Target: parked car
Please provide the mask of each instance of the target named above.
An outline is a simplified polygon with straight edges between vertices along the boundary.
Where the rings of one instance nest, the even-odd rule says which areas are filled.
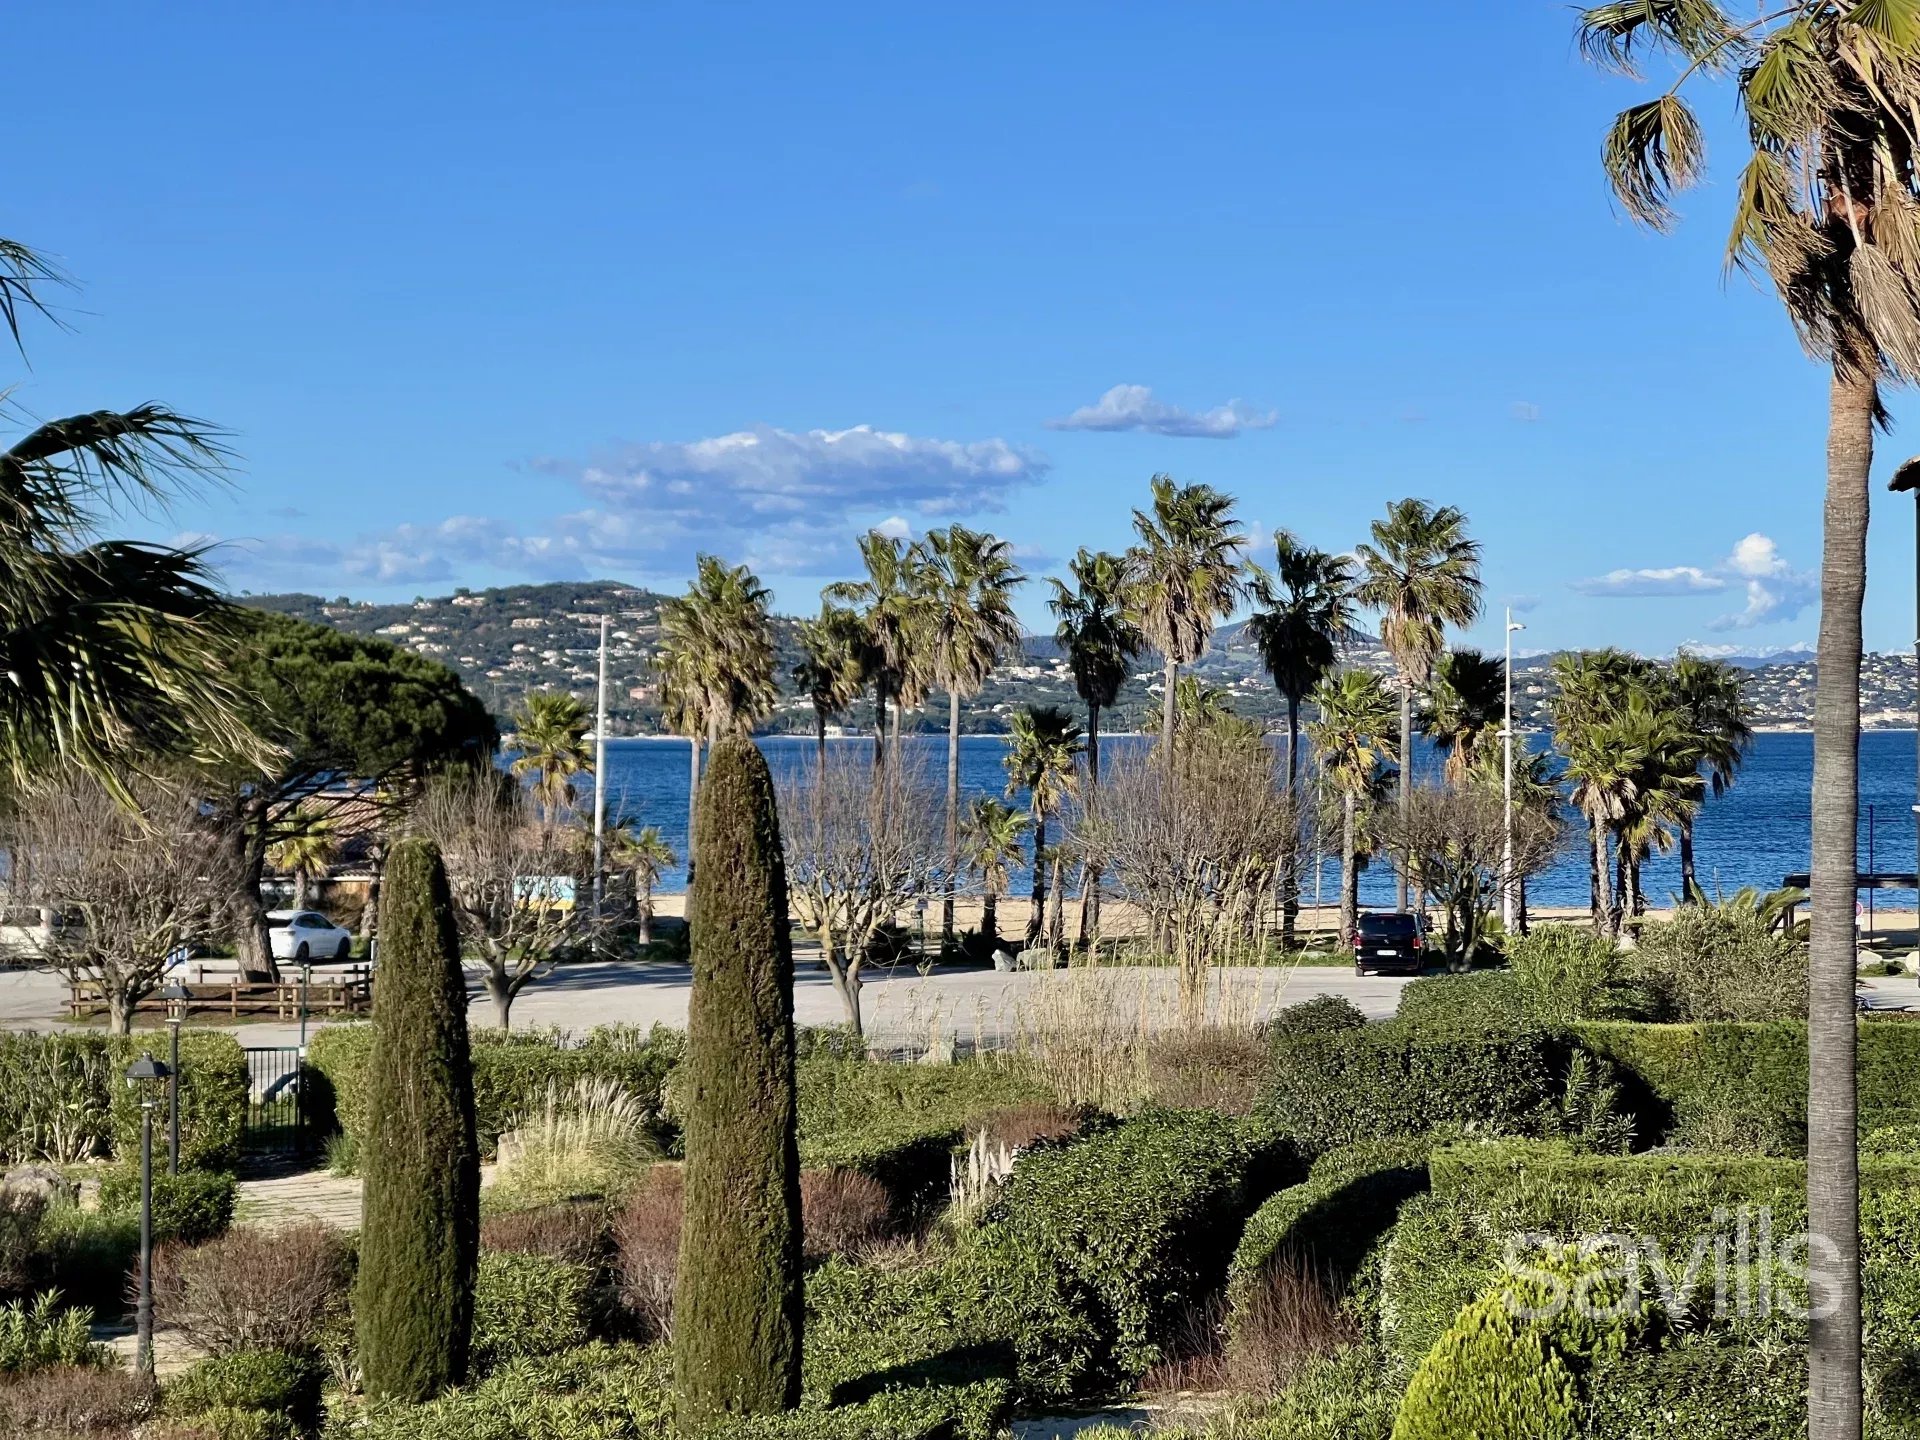
[[[1355,931],[1349,939],[1355,955],[1356,974],[1363,975],[1373,972],[1396,971],[1412,974],[1419,974],[1427,962],[1423,917],[1413,912],[1364,912],[1358,918]]]
[[[276,961],[327,963],[348,961],[351,957],[352,935],[319,912],[287,910],[269,912],[267,917],[271,952]]]

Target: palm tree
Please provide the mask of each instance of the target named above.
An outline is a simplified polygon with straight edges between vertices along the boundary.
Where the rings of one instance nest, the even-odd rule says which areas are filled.
[[[1049,851],[1046,840],[1047,821],[1077,790],[1077,761],[1084,749],[1080,727],[1065,711],[1055,706],[1029,706],[1012,716],[1010,748],[1003,761],[1009,778],[1006,790],[1009,799],[1026,790],[1033,829],[1032,905],[1024,943],[1031,948],[1040,937],[1046,893],[1046,862],[1051,855],[1056,873],[1054,881],[1057,890],[1059,861],[1057,853]],[[1054,934],[1056,946],[1061,936]]]
[[[1697,742],[1699,764],[1705,771],[1711,794],[1717,798],[1730,787],[1752,739],[1751,717],[1740,672],[1732,666],[1682,652],[1668,670],[1669,704],[1680,712],[1685,729]],[[1679,823],[1678,832],[1683,900],[1699,901],[1705,898],[1696,880],[1692,814]]]
[[[1397,755],[1393,738],[1394,703],[1383,679],[1372,672],[1350,669],[1322,680],[1311,697],[1318,714],[1307,726],[1322,775],[1341,798],[1342,868],[1340,891],[1340,938],[1349,941],[1357,924],[1358,838],[1357,825],[1360,802],[1372,794],[1382,768],[1394,763]]]
[[[1133,523],[1140,542],[1129,552],[1130,593],[1142,633],[1164,659],[1162,741],[1168,764],[1172,764],[1176,684],[1180,667],[1203,655],[1215,623],[1231,614],[1241,592],[1237,552],[1245,537],[1232,516],[1233,498],[1202,484],[1177,486],[1169,475],[1153,476],[1151,512],[1135,510]]]
[[[333,822],[307,807],[301,807],[293,817],[289,832],[274,845],[269,853],[269,862],[277,869],[292,876],[295,887],[293,905],[296,910],[307,909],[312,882],[326,876],[338,857],[340,846]]]
[[[1131,670],[1131,664],[1148,642],[1131,615],[1126,562],[1122,557],[1081,547],[1068,567],[1075,583],[1071,589],[1057,578],[1050,578],[1054,593],[1048,605],[1057,620],[1056,639],[1064,649],[1079,697],[1087,707],[1086,751],[1088,775],[1088,804],[1095,803],[1100,778],[1099,741],[1101,712],[1115,704]],[[1083,943],[1099,932],[1100,874],[1096,867],[1089,866],[1084,878],[1080,938]]]
[[[584,705],[572,694],[542,691],[530,693],[509,721],[518,753],[509,766],[513,775],[524,780],[531,778],[531,788],[541,807],[545,827],[550,834],[562,812],[573,805],[578,795],[572,777],[593,770],[593,752],[586,742],[588,719]]]
[[[1858,1440],[1862,1424],[1854,929],[1861,629],[1869,482],[1881,376],[1903,381],[1920,373],[1920,263],[1911,216],[1920,200],[1913,117],[1920,109],[1920,30],[1910,4],[1791,0],[1740,21],[1714,0],[1655,4],[1613,0],[1581,16],[1581,47],[1595,63],[1632,76],[1642,53],[1666,52],[1679,63],[1675,84],[1617,116],[1605,147],[1605,166],[1616,194],[1634,219],[1659,230],[1673,223],[1672,194],[1704,173],[1703,133],[1679,90],[1689,81],[1731,76],[1753,150],[1737,187],[1729,257],[1768,274],[1804,344],[1830,371],[1812,803],[1808,1160],[1810,1231],[1834,1257],[1826,1307],[1810,1328],[1809,1440]]]
[[[131,508],[151,513],[221,477],[228,457],[219,430],[159,405],[143,404],[126,411],[100,410],[39,424],[0,452],[0,650],[5,652],[6,683],[0,686],[0,768],[18,782],[59,758],[82,766],[124,801],[128,749],[210,758],[235,755],[264,759],[264,746],[247,728],[240,699],[225,680],[219,652],[232,636],[232,610],[211,585],[204,550],[92,538],[100,521]],[[26,245],[0,238],[0,320],[18,346],[21,321],[35,313],[50,317],[43,291],[68,282],[56,266]]]
[[[1490,747],[1487,742],[1497,737],[1505,722],[1505,661],[1468,647],[1447,652],[1435,665],[1425,706],[1418,721],[1420,730],[1446,754],[1445,777],[1457,785]]]
[[[1371,524],[1372,543],[1355,547],[1363,573],[1354,595],[1361,605],[1382,614],[1381,639],[1398,671],[1400,686],[1400,748],[1399,803],[1403,821],[1410,801],[1412,722],[1414,693],[1426,684],[1443,647],[1445,625],[1468,626],[1478,616],[1481,590],[1479,571],[1480,545],[1466,536],[1466,516],[1454,506],[1432,507],[1421,499],[1409,498],[1389,504],[1387,517]],[[1398,908],[1405,911],[1408,901],[1407,866],[1398,867],[1396,898]]]
[[[1700,744],[1685,727],[1685,716],[1670,706],[1667,686],[1644,697],[1647,755],[1634,796],[1618,828],[1619,895],[1621,905],[1634,917],[1644,916],[1647,907],[1640,882],[1641,865],[1652,850],[1670,850],[1680,832],[1693,824],[1705,785],[1700,769]]]
[[[614,866],[629,872],[634,878],[638,944],[644,947],[652,944],[651,926],[654,916],[653,893],[663,874],[676,863],[677,857],[656,826],[647,826],[636,831],[631,821],[621,819],[607,831],[608,854]]]
[[[1277,690],[1288,702],[1288,790],[1296,789],[1299,705],[1336,666],[1343,638],[1353,624],[1352,575],[1349,559],[1305,545],[1287,530],[1274,531],[1276,562],[1273,572],[1249,561],[1249,588],[1257,608],[1247,621],[1247,632]]]
[[[1556,691],[1550,705],[1557,748],[1568,757],[1578,748],[1592,748],[1592,735],[1619,715],[1633,694],[1646,694],[1656,682],[1656,664],[1614,647],[1556,655],[1551,667]],[[1589,824],[1590,912],[1596,932],[1610,926],[1611,900],[1605,884],[1607,833],[1616,820],[1607,817],[1615,807],[1610,804],[1590,805],[1576,797],[1575,804]],[[1594,768],[1593,781],[1603,792],[1617,783],[1608,776],[1608,758],[1594,750],[1587,758]]]
[[[654,657],[653,665],[659,676],[664,722],[669,732],[686,737],[689,743],[689,778],[686,836],[690,876],[695,851],[697,803],[701,771],[701,741],[706,731],[705,696],[693,667],[693,657],[688,654],[664,649]]]
[[[1019,858],[1021,842],[1030,822],[1028,816],[989,796],[978,796],[971,802],[962,830],[961,860],[968,872],[978,877],[984,894],[980,938],[989,952],[998,946],[996,902],[1009,888],[1011,863]]]
[[[871,675],[875,690],[875,768],[884,765],[889,702],[902,702],[917,689],[919,646],[927,606],[922,571],[926,562],[922,547],[872,530],[858,542],[867,579],[833,583],[823,593],[825,598],[856,606],[865,625],[872,658]]]
[[[1026,579],[1013,560],[1009,543],[956,524],[927,534],[923,589],[927,598],[922,649],[926,675],[932,684],[947,691],[949,699],[945,833],[948,874],[942,904],[942,940],[949,945],[953,942],[955,890],[959,871],[959,763],[961,706],[963,698],[977,692],[1001,660],[1020,651],[1022,629],[1012,609],[1011,592]]]
[[[807,697],[815,711],[817,758],[822,767],[826,762],[828,722],[846,711],[864,686],[867,678],[866,629],[855,612],[823,601],[819,617],[801,622],[798,635],[803,657],[792,667],[791,676],[801,694]]]

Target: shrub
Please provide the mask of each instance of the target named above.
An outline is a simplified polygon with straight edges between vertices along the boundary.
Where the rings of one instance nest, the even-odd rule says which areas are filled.
[[[893,1234],[891,1199],[877,1182],[855,1170],[802,1170],[800,1188],[804,1255],[813,1261],[835,1255],[857,1259]]]
[[[369,1395],[418,1402],[463,1379],[467,1371],[477,1245],[478,1159],[466,1023],[466,993],[447,878],[437,849],[425,840],[404,839],[394,847],[387,861],[381,905],[382,959],[374,1013],[374,1049],[368,1065],[368,1129],[361,1159],[365,1169],[361,1264],[354,1302],[360,1363]]]
[[[1064,1140],[1080,1133],[1090,1118],[1086,1110],[1044,1101],[1037,1101],[993,1110],[968,1122],[963,1135],[970,1141],[984,1134],[992,1143],[1017,1153],[1036,1144]]]
[[[799,1398],[802,1318],[800,1205],[792,996],[793,974],[786,880],[771,778],[764,758],[748,740],[737,736],[717,744],[698,796],[697,862],[689,896],[693,972],[688,1025],[683,1226],[673,1325],[675,1387],[683,1426],[694,1426],[722,1414],[789,1410]]]
[[[586,1343],[592,1326],[594,1273],[589,1267],[534,1254],[484,1253],[480,1259],[475,1284],[472,1339],[473,1364],[483,1372],[506,1360],[553,1354]]]
[[[101,1313],[123,1314],[129,1274],[138,1259],[139,1216],[84,1210],[72,1203],[51,1205],[41,1217],[27,1261],[31,1289],[57,1288],[70,1304],[84,1304]]]
[[[628,1187],[661,1152],[653,1127],[656,1118],[634,1094],[606,1077],[586,1077],[568,1087],[550,1086],[539,1105],[517,1117],[513,1128],[501,1136],[498,1148],[498,1166],[489,1200],[504,1204],[551,1204],[562,1200],[614,1194]]]
[[[137,1161],[142,1125],[141,1096],[121,1081],[127,1067],[153,1038],[65,1032],[54,1034],[0,1032],[0,1165],[42,1159],[64,1164],[104,1156]],[[248,1079],[242,1047],[232,1035],[215,1032],[188,1032],[181,1036],[180,1106],[183,1168],[228,1168],[237,1160],[249,1102]]]
[[[312,1430],[319,1420],[323,1369],[313,1354],[276,1350],[247,1350],[214,1356],[197,1363],[163,1385],[163,1410],[170,1416],[193,1417],[219,1412],[261,1412],[290,1421],[295,1429]]]
[[[1608,1370],[1595,1387],[1583,1435],[1595,1440],[1795,1440],[1806,1435],[1805,1398],[1807,1383],[1806,1357],[1799,1347],[1726,1343],[1713,1337],[1700,1337],[1657,1349],[1636,1350]]]
[[[1098,1338],[1088,1353],[1059,1357],[1063,1382],[1135,1379],[1159,1358],[1161,1341],[1176,1317],[1224,1278],[1230,1254],[1226,1241],[1288,1161],[1244,1124],[1206,1112],[1146,1112],[1123,1126],[1059,1149],[1039,1150],[1022,1158],[978,1235],[984,1252],[1007,1268],[1030,1270],[1055,1293],[1048,1305],[1086,1318]]]
[[[242,1227],[213,1242],[195,1247],[167,1246],[156,1254],[154,1274],[155,1308],[160,1321],[179,1330],[208,1354],[303,1350],[316,1344],[329,1319],[344,1310],[353,1275],[353,1253],[345,1236],[321,1223],[300,1223],[273,1230]]]
[[[372,1401],[340,1428],[358,1440],[521,1440],[527,1436],[591,1437],[595,1440],[653,1440],[666,1433],[673,1405],[664,1353],[595,1343],[558,1354],[508,1362],[473,1384],[424,1405]]]
[[[1889,1126],[1875,1130],[1863,1137],[1860,1148],[1862,1156],[1920,1155],[1920,1123]]]
[[[1213,1110],[1232,1115],[1246,1115],[1254,1109],[1266,1068],[1267,1046],[1253,1030],[1226,1026],[1183,1026],[1151,1037],[1146,1044],[1148,1087],[1155,1103],[1168,1108]]]
[[[631,1026],[603,1026],[575,1040],[555,1032],[482,1030],[470,1037],[477,1133],[483,1156],[492,1156],[502,1134],[513,1128],[516,1117],[538,1107],[552,1088],[566,1089],[584,1080],[605,1080],[632,1095],[656,1124],[665,1111],[665,1083],[683,1055],[684,1039],[678,1031],[659,1026],[643,1037]],[[340,1127],[340,1158],[354,1165],[365,1130],[367,1067],[373,1044],[372,1026],[364,1024],[328,1025],[312,1038],[301,1082],[309,1100],[311,1122],[318,1134]]]
[[[1638,1012],[1638,995],[1625,981],[1625,963],[1614,941],[1585,927],[1572,925],[1546,925],[1508,943],[1507,957],[1514,995],[1528,1018],[1545,1023],[1562,1025],[1585,1019],[1623,1018]]]
[[[134,1373],[107,1367],[91,1365],[44,1370],[0,1387],[0,1432],[12,1436],[124,1436],[151,1417],[157,1405],[152,1382]]]
[[[616,1213],[612,1228],[617,1286],[621,1303],[650,1339],[671,1336],[674,1290],[677,1275],[683,1207],[682,1174],[678,1165],[661,1165],[653,1168]]]
[[[1367,1016],[1345,997],[1323,995],[1282,1008],[1271,1017],[1262,1028],[1262,1033],[1270,1042],[1288,1037],[1362,1029],[1368,1024]]]
[[[0,1377],[17,1376],[55,1367],[73,1367],[105,1364],[109,1351],[90,1342],[91,1313],[88,1309],[61,1309],[58,1292],[46,1291],[30,1302],[22,1300],[0,1307]]]
[[[1460,974],[1421,976],[1402,987],[1395,1017],[1399,1022],[1443,1030],[1510,1028],[1529,1024],[1530,1012],[1518,978],[1510,970],[1500,969]]]
[[[608,1249],[608,1218],[606,1210],[597,1203],[583,1202],[548,1206],[493,1214],[483,1220],[480,1233],[481,1250],[504,1253],[540,1255],[575,1264],[598,1267]]]
[[[32,1283],[34,1264],[47,1203],[40,1195],[17,1191],[0,1191],[0,1298],[24,1293]]]
[[[1354,1030],[1277,1036],[1272,1067],[1262,1099],[1262,1113],[1272,1125],[1316,1153],[1365,1139],[1391,1139],[1451,1127],[1497,1134],[1548,1135],[1563,1129],[1561,1106],[1572,1045],[1564,1037],[1538,1029],[1441,1030],[1401,1020]]]
[[[183,1170],[176,1176],[156,1167],[152,1180],[153,1231],[156,1244],[169,1242],[196,1245],[225,1233],[231,1223],[237,1196],[235,1176],[228,1172]],[[141,1201],[141,1178],[138,1170],[119,1170],[101,1179],[99,1201],[102,1212],[111,1215],[139,1216]]]
[[[1681,905],[1666,922],[1643,925],[1631,963],[1633,978],[1646,988],[1655,1011],[1646,1018],[1687,1022],[1780,1020],[1807,1013],[1807,944],[1771,929],[1769,920],[1752,905],[1735,902],[1719,905]]]

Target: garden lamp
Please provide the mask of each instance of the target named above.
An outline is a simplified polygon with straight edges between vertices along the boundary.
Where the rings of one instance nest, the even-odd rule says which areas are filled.
[[[151,1376],[154,1368],[153,1351],[154,1321],[152,1279],[153,1238],[152,1231],[152,1156],[154,1085],[169,1078],[172,1072],[148,1052],[144,1052],[126,1071],[125,1080],[139,1093],[142,1114],[141,1185],[141,1217],[138,1291],[136,1311],[136,1367],[144,1375]]]
[[[169,1126],[169,1175],[179,1174],[180,1138],[179,1120],[180,1044],[181,1028],[188,1011],[191,995],[185,986],[176,979],[157,992],[166,1005],[166,1020],[170,1030],[170,1049],[168,1090]]]

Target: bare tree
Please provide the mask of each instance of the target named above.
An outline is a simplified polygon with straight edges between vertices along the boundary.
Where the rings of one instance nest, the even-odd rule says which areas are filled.
[[[904,763],[878,768],[836,752],[823,763],[814,762],[780,780],[778,791],[789,895],[803,923],[819,936],[823,959],[854,1035],[863,1034],[860,991],[862,969],[879,931],[921,898],[935,893],[944,876],[940,794],[923,777]]]
[[[1150,934],[1179,967],[1183,1012],[1191,1019],[1203,1014],[1208,968],[1247,948],[1265,946],[1280,864],[1299,839],[1293,798],[1275,784],[1275,755],[1261,735],[1237,724],[1199,728],[1180,743],[1172,766],[1146,755],[1128,756],[1114,764],[1103,784],[1099,805],[1081,816],[1073,843],[1147,919]]]
[[[52,912],[53,924],[41,927],[35,942],[46,962],[76,984],[96,985],[107,1006],[112,1030],[127,1035],[138,1003],[157,988],[172,955],[216,938],[235,879],[234,856],[190,789],[170,780],[134,775],[121,776],[115,787],[128,803],[121,803],[101,780],[72,770],[24,788],[13,824],[14,888],[22,899]]]
[[[433,840],[442,850],[466,957],[484,966],[483,984],[502,1029],[509,1027],[511,1006],[523,987],[553,966],[591,953],[601,929],[575,882],[590,869],[586,833],[573,824],[546,824],[525,788],[491,767],[457,768],[427,784],[409,817],[412,830]]]
[[[1500,787],[1475,777],[1455,785],[1415,787],[1409,794],[1404,811],[1381,814],[1393,850],[1407,857],[1416,881],[1446,912],[1446,949],[1452,968],[1469,969],[1506,883],[1518,884],[1548,867],[1564,835],[1558,817],[1534,808],[1514,810],[1512,872],[1505,871],[1505,826]]]

